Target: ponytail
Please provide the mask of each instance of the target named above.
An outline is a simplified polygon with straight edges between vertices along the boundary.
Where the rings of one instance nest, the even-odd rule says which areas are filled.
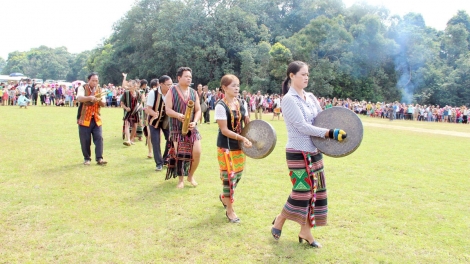
[[[293,61],[288,65],[286,75],[287,75],[285,80],[283,81],[282,86],[282,93],[283,95],[287,94],[288,91],[290,87],[289,88],[290,82],[290,73],[297,74],[297,73],[303,66],[307,66],[308,65],[304,62],[300,61]]]
[[[282,89],[281,94],[283,95],[287,94],[288,90],[289,90],[289,86],[290,80],[289,76],[283,81],[282,85]]]

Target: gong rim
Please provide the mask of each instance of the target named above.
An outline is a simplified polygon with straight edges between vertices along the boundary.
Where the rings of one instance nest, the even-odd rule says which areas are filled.
[[[239,140],[239,147],[245,154],[247,156],[254,159],[261,159],[267,157],[274,149],[276,145],[277,140],[277,136],[275,131],[272,125],[265,121],[261,120],[253,120],[248,123],[244,128],[241,133],[242,136],[247,138],[252,143],[252,147],[249,148],[244,146],[243,142]]]
[[[344,130],[347,134],[347,138],[340,142],[334,139],[315,137],[311,137],[312,142],[319,151],[328,156],[337,158],[346,156],[351,154],[356,150],[357,150],[361,143],[363,138],[363,127],[361,119],[352,111],[343,107],[332,107],[320,112],[316,118],[313,125],[319,127],[330,129],[335,129],[335,128]]]

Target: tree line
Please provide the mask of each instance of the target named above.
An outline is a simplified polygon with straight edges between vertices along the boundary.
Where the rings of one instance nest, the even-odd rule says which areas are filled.
[[[121,72],[128,72],[130,77],[150,79],[166,74],[174,78],[178,66],[192,67],[194,83],[203,83],[214,89],[223,75],[229,72],[240,77],[242,88],[252,92],[259,90],[269,93],[280,93],[280,84],[285,77],[287,64],[293,60],[302,60],[310,65],[310,83],[307,89],[319,96],[346,98],[374,101],[394,101],[444,105],[470,105],[469,79],[470,71],[470,16],[464,11],[460,11],[449,20],[445,30],[441,31],[428,27],[420,14],[410,13],[402,17],[391,14],[386,8],[362,3],[346,8],[340,0],[140,0],[115,24],[113,34],[95,49],[72,55],[64,47],[54,49],[42,46],[26,52],[11,52],[3,66],[3,73],[21,72],[34,78],[80,80],[90,71],[98,71],[103,82],[121,83]]]

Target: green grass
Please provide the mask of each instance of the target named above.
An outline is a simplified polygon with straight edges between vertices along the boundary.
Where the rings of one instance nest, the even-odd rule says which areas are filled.
[[[287,221],[280,240],[275,242],[270,234],[271,222],[284,205],[291,188],[285,161],[286,130],[283,121],[271,121],[277,132],[277,146],[271,155],[261,160],[247,159],[246,170],[236,192],[235,208],[243,223],[228,224],[218,197],[221,188],[216,157],[216,124],[201,125],[203,155],[196,175],[199,185],[196,189],[187,185],[183,190],[176,190],[176,179],[165,181],[163,172],[155,172],[153,159],[147,159],[146,147],[141,141],[129,149],[121,144],[122,114],[121,109],[102,109],[105,157],[108,166],[83,166],[76,122],[76,108],[32,107],[26,110],[13,107],[0,107],[0,143],[0,263],[295,263],[470,263],[470,195],[468,189],[470,185],[468,149],[470,138],[446,136],[366,126],[362,144],[356,152],[344,158],[324,158],[329,197],[329,226],[313,229],[314,236],[323,245],[323,249],[309,249],[297,243],[298,224]],[[363,118],[367,122],[407,126],[416,125],[422,128],[467,132],[470,126],[408,122]]]

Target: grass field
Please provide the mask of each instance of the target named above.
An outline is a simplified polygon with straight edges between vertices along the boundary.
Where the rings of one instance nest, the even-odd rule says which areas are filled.
[[[359,150],[344,158],[324,158],[329,198],[329,226],[313,229],[314,236],[323,245],[323,249],[311,249],[297,243],[299,227],[295,222],[286,222],[280,241],[274,241],[270,233],[271,222],[284,205],[291,188],[285,161],[286,130],[283,121],[270,121],[277,131],[277,146],[271,155],[261,160],[247,159],[246,170],[236,192],[235,210],[243,222],[229,225],[218,197],[221,188],[216,157],[216,124],[199,125],[202,136],[203,154],[196,176],[200,186],[176,189],[176,179],[164,181],[164,172],[155,172],[153,159],[147,159],[146,145],[140,141],[130,148],[123,146],[121,136],[121,109],[102,109],[105,158],[109,163],[105,168],[94,164],[84,168],[75,119],[77,108],[31,107],[26,110],[13,107],[0,107],[0,263],[470,263],[470,179],[469,138],[365,126],[364,138]],[[403,121],[390,122],[378,119],[364,118],[367,123],[381,123],[470,133],[470,126]]]

